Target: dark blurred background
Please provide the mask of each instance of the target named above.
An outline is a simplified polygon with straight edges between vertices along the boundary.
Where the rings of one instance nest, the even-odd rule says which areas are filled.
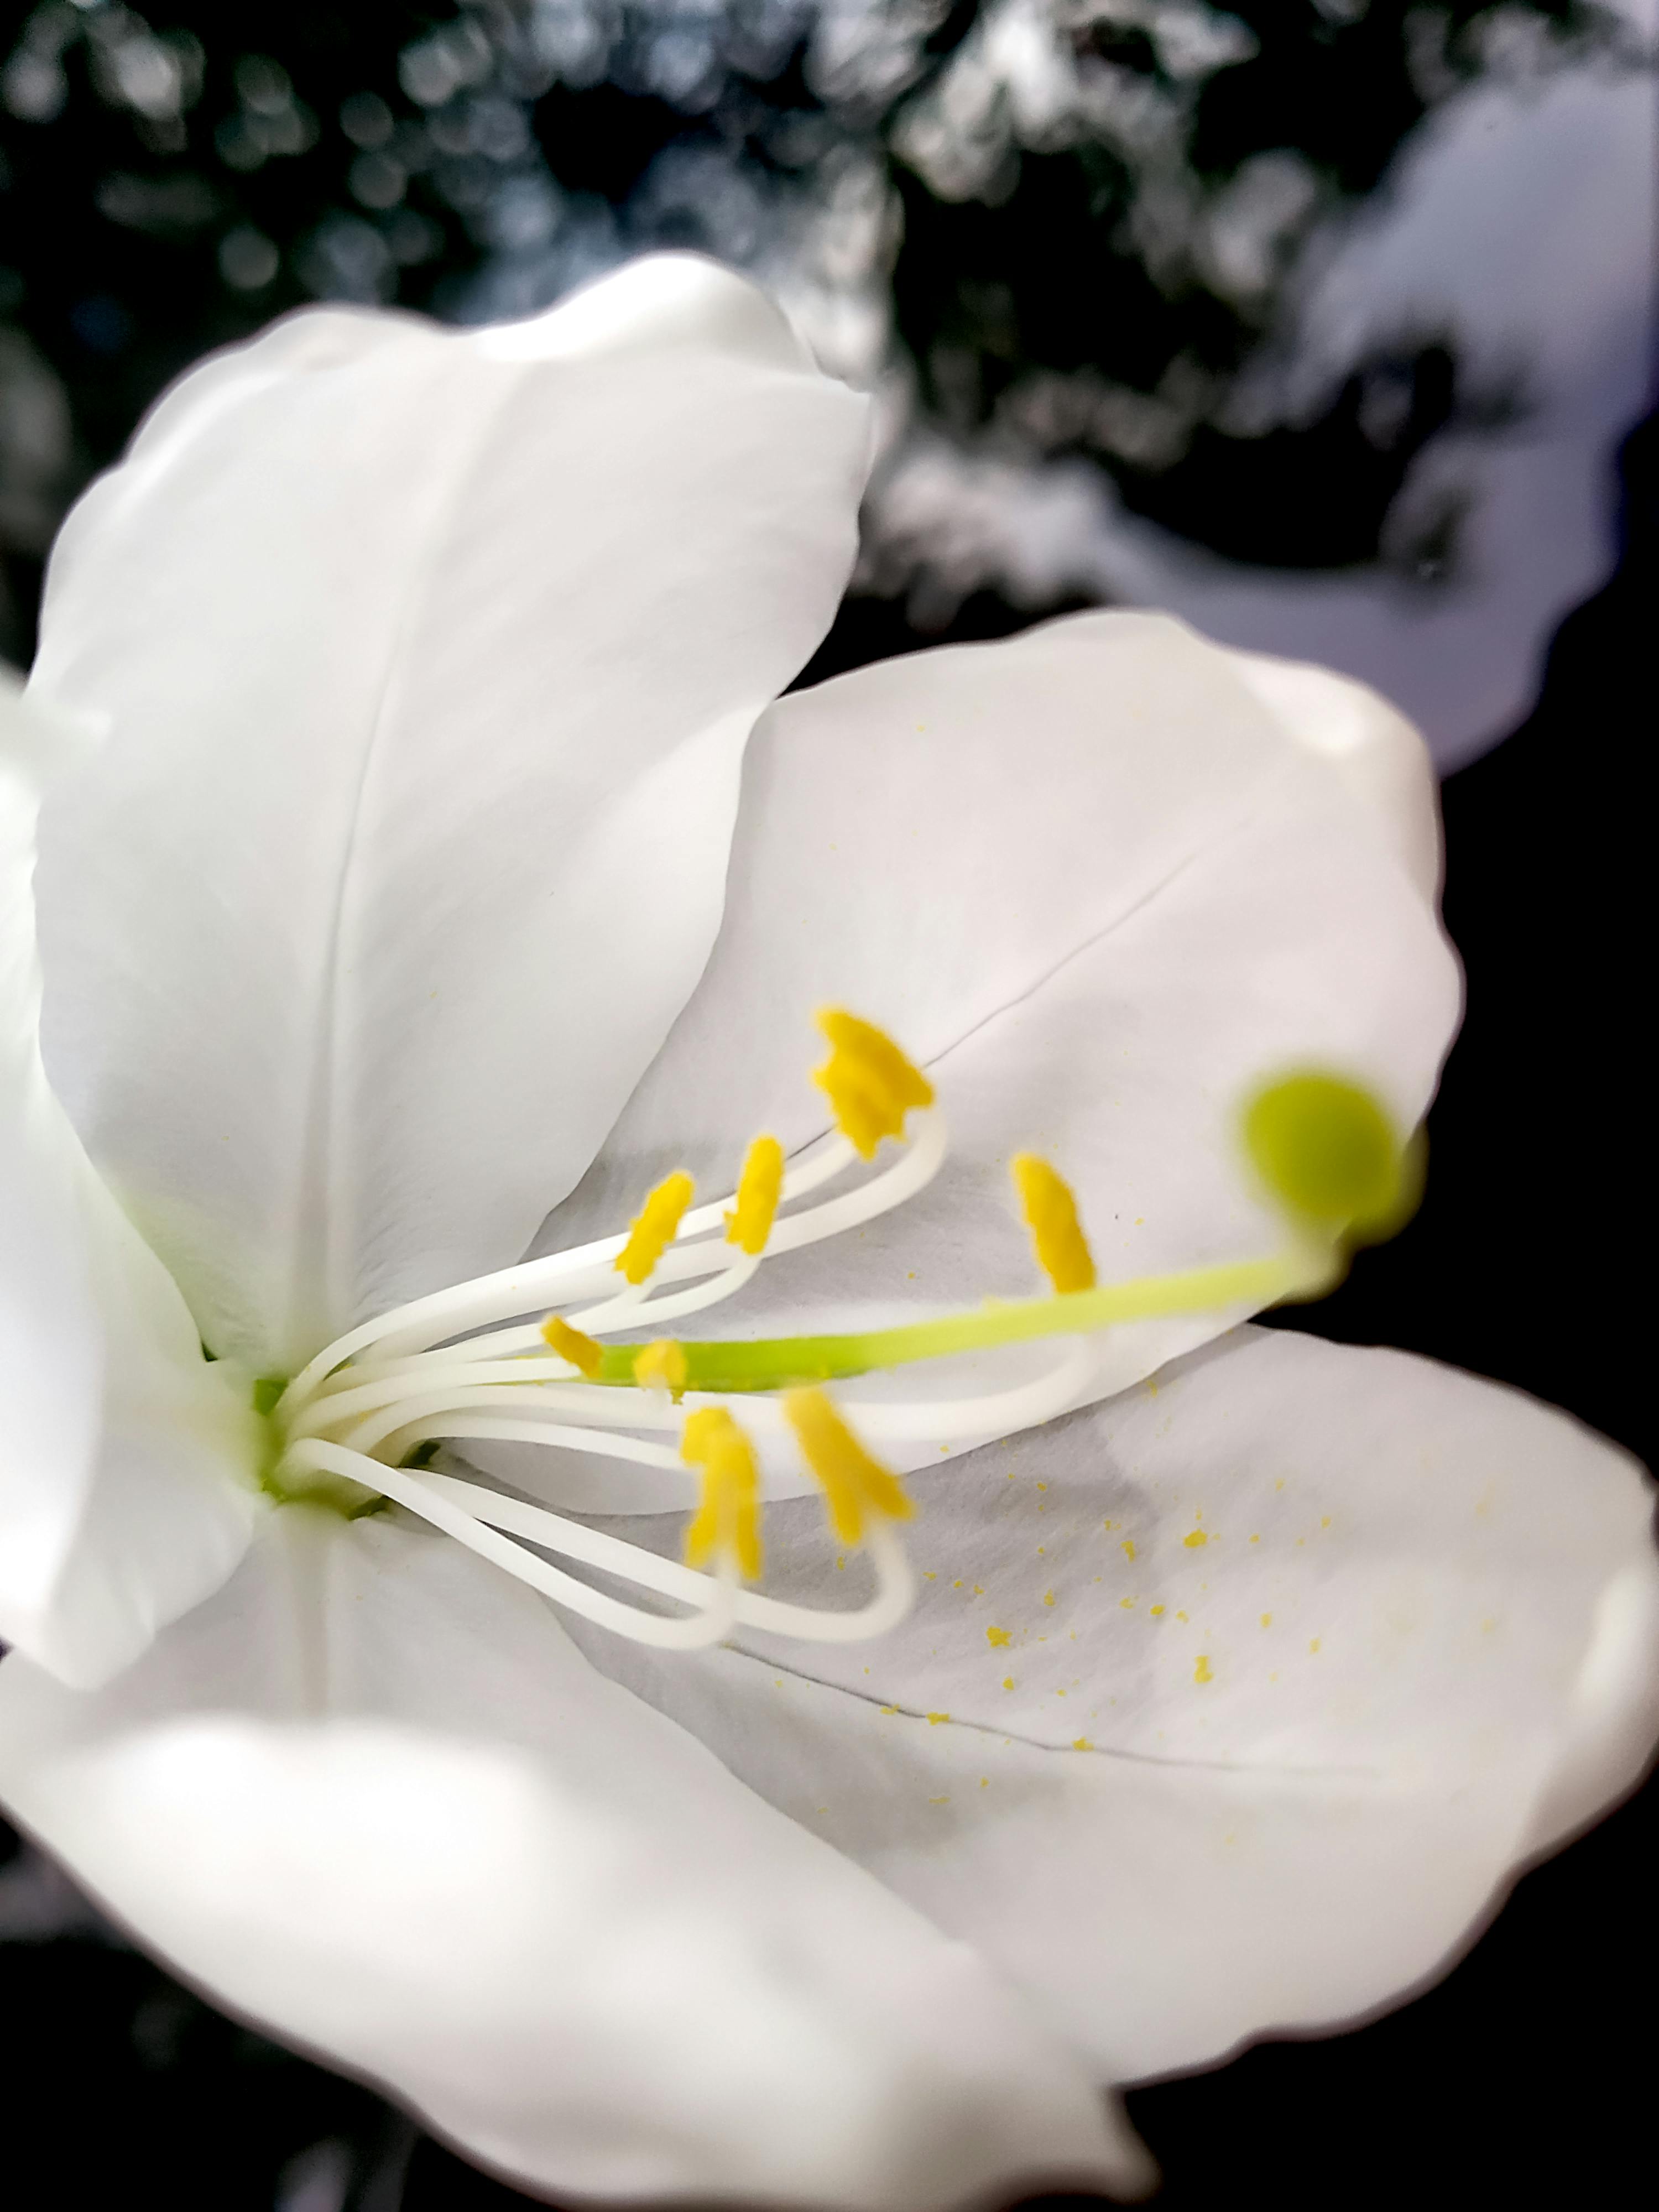
[[[1102,601],[1169,604],[1228,641],[1326,659],[1380,684],[1421,720],[1445,769],[1449,923],[1468,963],[1471,1011],[1430,1125],[1434,1173],[1418,1221],[1295,1326],[1422,1351],[1522,1385],[1652,1458],[1649,1316],[1632,1290],[1652,1236],[1649,836],[1637,778],[1649,747],[1656,498],[1653,377],[1653,3],[1409,6],[1376,0],[486,0],[429,8],[48,0],[0,9],[0,653],[27,665],[44,557],[65,505],[186,363],[313,299],[392,303],[462,322],[526,313],[636,251],[690,246],[751,270],[779,295],[827,367],[878,392],[884,434],[854,589],[811,674]],[[1524,1882],[1489,1935],[1440,1988],[1377,2024],[1324,2042],[1265,2045],[1215,2074],[1131,2095],[1174,2206],[1565,2204],[1606,2198],[1654,2159],[1654,1790]],[[233,2212],[446,2212],[526,2201],[455,2160],[375,2098],[226,2021],[118,1941],[47,1864],[0,1828],[0,2039],[7,2201],[26,2208],[154,2203]]]

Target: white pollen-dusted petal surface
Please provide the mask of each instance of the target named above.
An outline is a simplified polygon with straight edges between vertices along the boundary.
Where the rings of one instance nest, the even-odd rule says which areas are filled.
[[[52,557],[34,685],[106,727],[94,760],[46,811],[40,878],[46,1064],[93,1158],[177,1276],[215,1352],[283,1371],[368,1312],[517,1259],[550,1204],[579,1178],[697,977],[719,920],[741,752],[755,719],[827,628],[853,555],[866,442],[865,402],[817,372],[775,309],[742,279],[692,258],[640,261],[529,323],[466,331],[351,310],[309,310],[186,376],[140,428],[129,455],[72,513]]]
[[[1634,1784],[1659,1738],[1659,1565],[1651,1533],[1653,1486],[1628,1457],[1563,1415],[1508,1390],[1400,1353],[1336,1347],[1287,1332],[1245,1329],[1173,1364],[1147,1386],[912,1480],[921,1597],[910,1619],[878,1644],[840,1649],[757,1638],[677,1668],[581,1633],[599,1662],[707,1740],[753,1786],[852,1855],[1016,1978],[1112,2078],[1142,2078],[1212,2061],[1252,2035],[1346,2021],[1408,1993],[1472,1937],[1522,1863]],[[768,1590],[817,1603],[854,1603],[863,1582],[802,1500],[767,1514]],[[626,1532],[672,1545],[672,1528],[635,1516]]]
[[[135,1656],[156,1630],[222,1583],[244,1552],[257,1508],[252,1414],[233,1383],[208,1364],[179,1291],[100,1182],[42,1073],[38,1038],[39,987],[31,884],[39,791],[76,738],[21,705],[11,678],[0,674],[0,1637],[71,1682],[96,1683]]]
[[[1228,655],[1165,617],[1119,612],[1067,617],[1001,644],[933,650],[888,661],[781,700],[758,726],[746,761],[724,923],[702,979],[586,1178],[542,1231],[546,1249],[622,1226],[661,1173],[685,1164],[714,1192],[729,1188],[748,1136],[769,1127],[793,1151],[823,1131],[826,1108],[807,1071],[822,1053],[811,1013],[838,1002],[882,1024],[927,1069],[952,1132],[952,1157],[924,1194],[860,1232],[768,1262],[741,1299],[697,1321],[688,1333],[716,1335],[881,1324],[1044,1288],[1013,1203],[1008,1162],[1018,1149],[1042,1152],[1073,1182],[1102,1280],[1273,1253],[1284,1231],[1251,1191],[1235,1133],[1246,1091],[1290,1064],[1328,1063],[1373,1085],[1407,1130],[1425,1111],[1460,1011],[1459,975],[1434,911],[1432,783],[1400,762],[1419,741],[1361,686],[1290,668],[1294,711],[1273,712]],[[1123,1387],[1243,1316],[1237,1311],[1125,1326],[1105,1339],[1084,1401]],[[974,1363],[952,1377],[925,1367],[866,1388],[878,1395],[981,1391],[1052,1363],[1042,1347]],[[533,1476],[539,1491],[587,1484],[586,1470],[548,1463]],[[892,1455],[902,1465],[933,1464],[941,1439],[930,1434]],[[478,1458],[532,1480],[526,1455],[480,1450]],[[647,1483],[611,1474],[613,1495],[661,1502]],[[1376,750],[1395,765],[1370,781],[1358,769]]]
[[[272,1516],[235,1582],[167,1635],[125,1680],[98,1696],[72,1696],[15,1659],[0,1665],[0,1790],[16,1815],[143,1942],[234,2010],[389,2089],[477,2160],[552,2196],[943,2212],[1050,2186],[1145,2186],[1146,2157],[1084,2069],[993,1972],[854,1865],[757,1799],[689,1735],[590,1668],[538,1598],[444,1537],[386,1518],[354,1523],[297,1507]]]

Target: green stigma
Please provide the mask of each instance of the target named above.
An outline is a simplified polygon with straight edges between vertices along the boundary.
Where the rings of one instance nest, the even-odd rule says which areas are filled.
[[[1372,1094],[1358,1085],[1326,1073],[1304,1072],[1278,1079],[1257,1092],[1244,1111],[1242,1134],[1250,1161],[1272,1196],[1299,1228],[1322,1237],[1373,1243],[1395,1233],[1414,1212],[1422,1186],[1420,1141],[1403,1145],[1388,1113]]]

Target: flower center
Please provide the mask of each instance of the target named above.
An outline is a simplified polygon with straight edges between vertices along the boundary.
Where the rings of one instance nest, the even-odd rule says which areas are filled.
[[[1024,1153],[1013,1161],[1014,1181],[1049,1293],[889,1329],[760,1339],[685,1338],[664,1329],[742,1291],[768,1259],[864,1226],[921,1190],[946,1158],[947,1133],[929,1081],[881,1030],[836,1008],[817,1017],[831,1051],[813,1078],[830,1101],[838,1133],[792,1168],[775,1137],[756,1137],[729,1199],[698,1207],[690,1176],[677,1170],[647,1194],[628,1231],[411,1302],[347,1333],[292,1378],[255,1384],[254,1407],[270,1421],[274,1450],[266,1486],[280,1499],[319,1498],[351,1514],[396,1501],[574,1613],[636,1640],[669,1650],[705,1647],[744,1627],[837,1643],[878,1634],[908,1608],[913,1583],[897,1528],[913,1510],[901,1481],[869,1448],[931,1437],[946,1443],[981,1440],[1041,1422],[1087,1395],[1100,1332],[1121,1322],[1322,1295],[1344,1272],[1343,1237],[1398,1226],[1414,1189],[1408,1158],[1370,1094],[1324,1073],[1288,1076],[1258,1091],[1243,1118],[1246,1152],[1287,1224],[1284,1249],[1261,1259],[1100,1285],[1070,1188],[1050,1164]],[[428,1464],[440,1444],[465,1441],[537,1444],[669,1470],[685,1483],[689,1513],[683,1559],[672,1560],[572,1517]],[[761,1589],[763,1480],[754,1436],[791,1451],[822,1491],[835,1539],[870,1558],[874,1594],[852,1610],[816,1608],[770,1598]],[[956,1354],[1053,1339],[1060,1356],[1036,1378],[971,1398],[889,1398],[857,1407],[855,1432],[824,1385]],[[599,1571],[659,1602],[633,1603],[571,1571]],[[646,1344],[605,1340],[650,1329]]]

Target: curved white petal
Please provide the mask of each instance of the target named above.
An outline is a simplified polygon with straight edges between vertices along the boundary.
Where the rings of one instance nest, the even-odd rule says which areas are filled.
[[[579,1177],[696,978],[718,922],[741,751],[755,718],[827,627],[852,556],[866,437],[864,402],[815,371],[777,313],[743,280],[689,257],[643,260],[527,324],[453,332],[409,318],[313,310],[191,373],[68,521],[52,561],[34,684],[108,727],[100,752],[45,815],[40,882],[47,1065],[94,1158],[179,1279],[215,1351],[285,1370],[366,1313],[517,1258],[549,1204]]]
[[[1659,1561],[1652,1547],[1652,1485],[1622,1452],[1522,1395],[1403,1355],[1249,1329],[1186,1358],[1127,1396],[914,1480],[921,1599],[904,1626],[864,1650],[770,1644],[665,1668],[633,1649],[592,1641],[597,1660],[704,1737],[744,1778],[1000,1965],[1115,2078],[1146,2077],[1211,2062],[1254,2034],[1346,2021],[1409,1993],[1472,1938],[1522,1862],[1634,1784],[1659,1738]],[[767,1515],[768,1588],[828,1603],[857,1597],[804,1502]]]
[[[206,1361],[179,1291],[102,1187],[46,1080],[38,1048],[39,987],[31,884],[40,781],[74,744],[73,733],[23,709],[9,677],[0,682],[0,1637],[74,1683],[96,1683],[132,1658],[156,1631],[223,1581],[244,1551],[256,1509],[251,1411]]]
[[[1330,669],[1261,653],[1230,650],[1226,655],[1236,675],[1291,735],[1330,764],[1395,838],[1400,858],[1426,896],[1433,898],[1440,888],[1443,859],[1437,779],[1431,757],[1419,733],[1399,710],[1368,685]]]
[[[237,2011],[388,2087],[471,2154],[520,2181],[561,2195],[878,2208],[888,2212],[998,2201],[1040,2183],[1145,2184],[1145,2157],[1078,2067],[978,1960],[841,1856],[756,1799],[688,1735],[589,1668],[538,1599],[445,1539],[384,1519],[349,1525],[302,1507],[273,1516],[239,1577],[108,1692],[76,1698],[15,1660],[0,1666],[0,1787],[15,1812],[146,1942]]]
[[[1358,686],[1296,669],[1294,712],[1271,712],[1229,655],[1163,616],[1109,612],[1056,621],[1006,643],[917,653],[782,699],[759,725],[746,763],[725,921],[702,979],[586,1179],[543,1231],[543,1245],[574,1243],[623,1224],[652,1181],[678,1164],[726,1188],[747,1136],[764,1127],[795,1148],[823,1129],[823,1099],[809,1083],[814,1006],[839,1001],[884,1024],[929,1069],[952,1130],[952,1159],[922,1196],[859,1234],[768,1262],[743,1300],[698,1323],[702,1334],[876,1324],[1042,1287],[1009,1188],[1008,1158],[1020,1147],[1045,1152],[1075,1184],[1102,1279],[1273,1252],[1283,1228],[1252,1199],[1234,1132],[1246,1088],[1288,1063],[1330,1062],[1372,1083],[1407,1128],[1423,1115],[1459,1013],[1459,981],[1420,859],[1433,833],[1431,784],[1392,769],[1372,787],[1347,771],[1376,749],[1396,764],[1421,744]],[[1122,1387],[1241,1317],[1236,1311],[1118,1329],[1076,1403]],[[910,1370],[892,1389],[980,1390],[1051,1360],[1030,1351],[942,1384],[928,1369]],[[895,1455],[902,1465],[933,1464],[942,1439],[929,1435]]]

